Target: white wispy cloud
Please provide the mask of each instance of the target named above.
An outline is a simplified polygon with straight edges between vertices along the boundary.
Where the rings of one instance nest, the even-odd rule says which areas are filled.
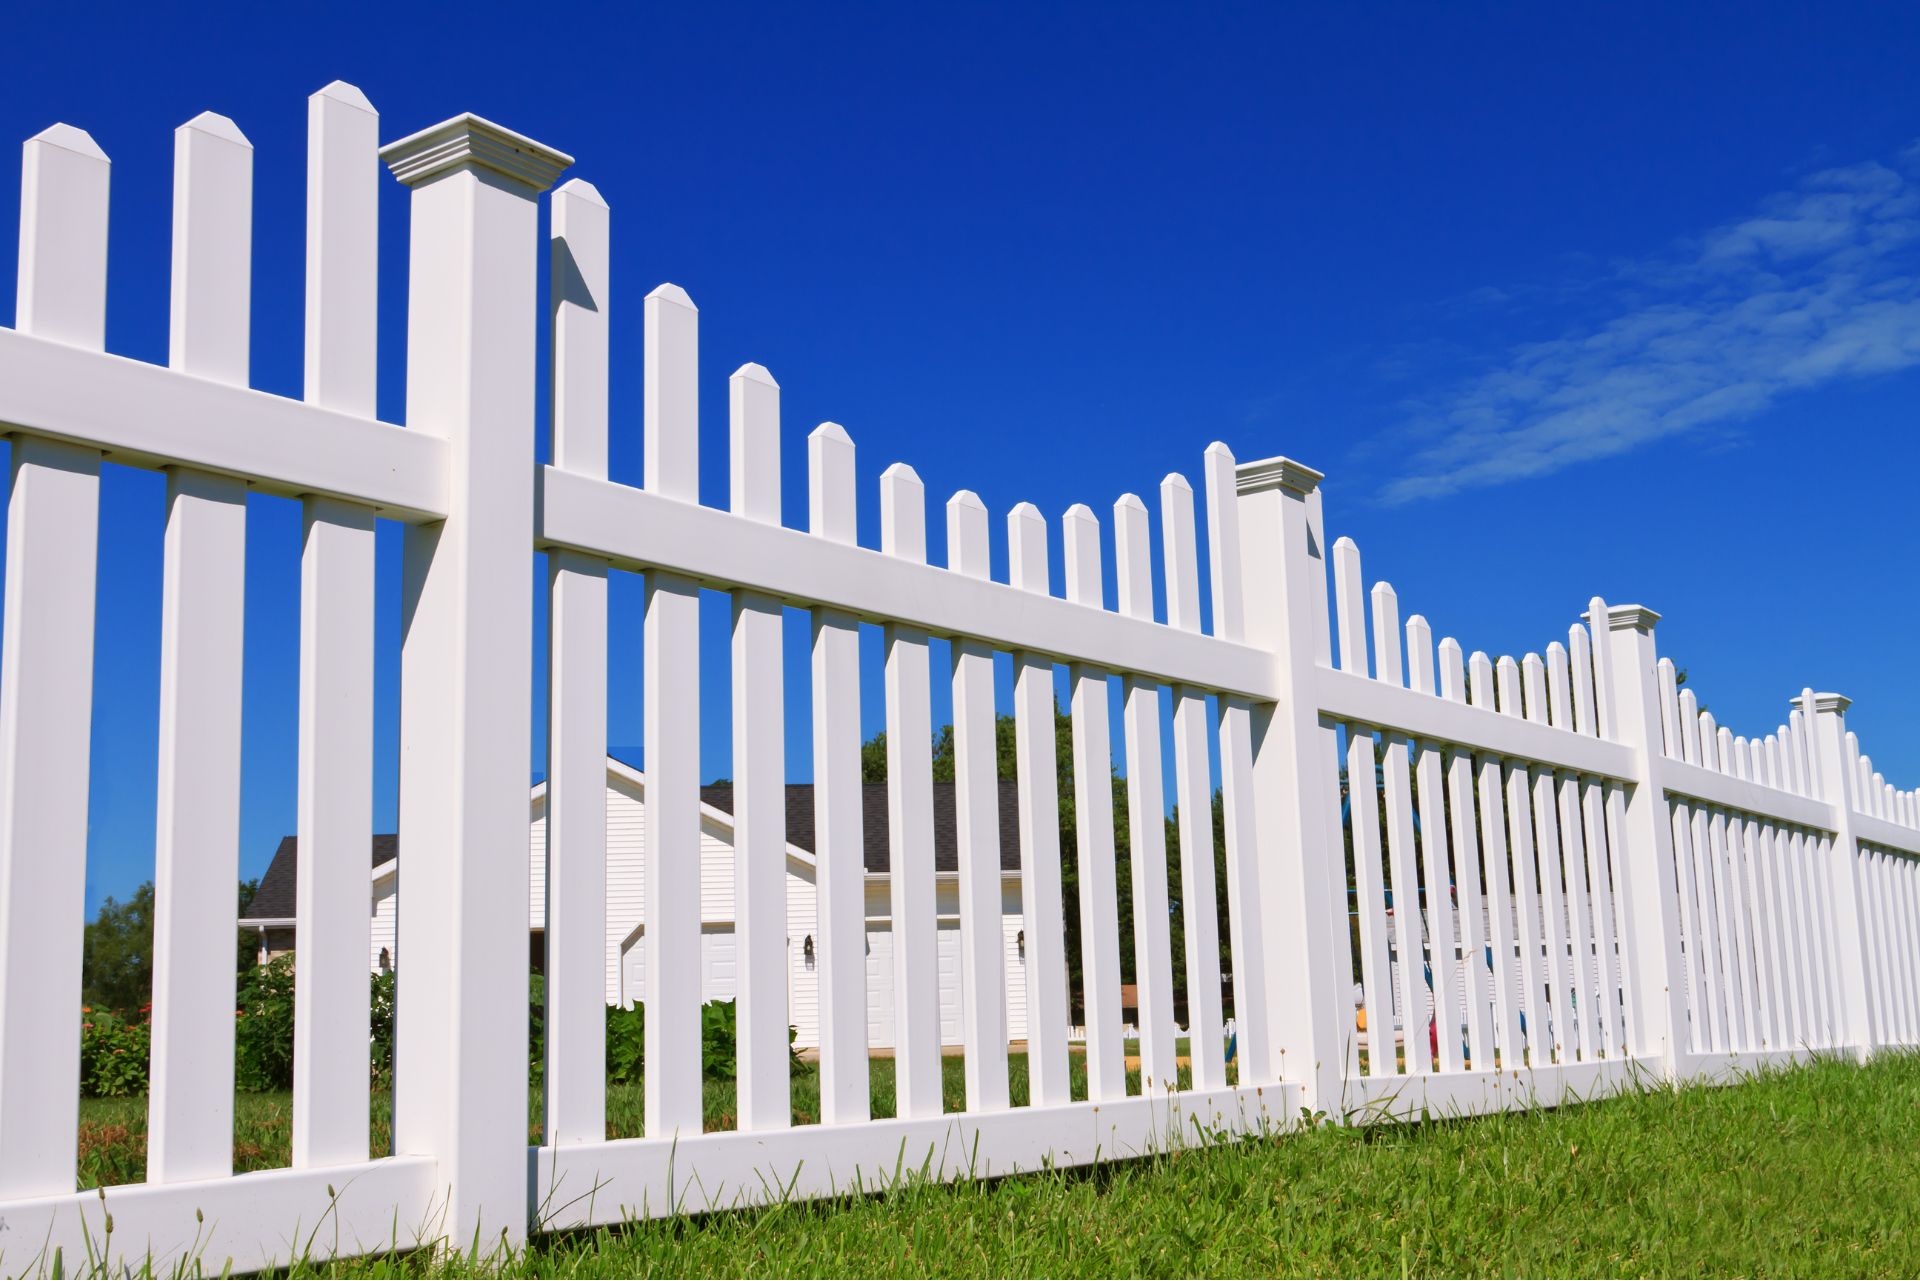
[[[1498,363],[1419,408],[1399,473],[1381,491],[1383,501],[1399,503],[1547,474],[1584,461],[1622,453],[1654,440],[1728,424],[1760,411],[1783,395],[1822,384],[1920,364],[1920,180],[1920,144],[1891,165],[1869,162],[1822,171],[1761,202],[1752,215],[1721,227],[1660,258],[1621,265],[1611,277],[1600,319],[1575,332],[1510,349]]]

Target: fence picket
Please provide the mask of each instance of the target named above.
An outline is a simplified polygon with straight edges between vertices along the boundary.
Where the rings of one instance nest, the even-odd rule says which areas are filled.
[[[1009,1106],[1006,1008],[993,657],[990,648],[976,641],[958,637],[951,645],[954,774],[959,891],[962,994],[961,1003],[966,1100],[969,1110],[998,1110]],[[947,504],[949,569],[977,579],[990,578],[988,513],[983,503],[971,491],[959,491]]]
[[[1494,999],[1486,959],[1491,953],[1487,918],[1484,914],[1480,854],[1475,817],[1473,754],[1449,747],[1445,754],[1453,853],[1458,890],[1457,913],[1460,924],[1461,963],[1467,1006],[1467,1066],[1485,1071],[1493,1065],[1494,1044],[1491,1014]],[[1439,644],[1441,696],[1454,703],[1467,702],[1461,647],[1451,636]]]
[[[1449,860],[1441,750],[1429,742],[1415,743],[1421,854],[1425,885],[1424,917],[1429,941],[1435,1033],[1433,1049],[1437,1049],[1439,1070],[1455,1073],[1463,1068],[1461,1008],[1456,976],[1457,954],[1452,886],[1454,882]],[[1434,695],[1434,651],[1430,627],[1423,616],[1413,615],[1406,626],[1410,686],[1415,692]]]
[[[39,1197],[72,1191],[76,1174],[83,950],[70,942],[84,927],[100,450],[39,438],[16,435],[11,442],[6,542],[4,636],[0,640],[0,1198]],[[103,349],[110,162],[86,132],[58,123],[24,143],[16,325],[21,332],[96,351]]]
[[[549,656],[545,1013],[544,1131],[547,1142],[598,1142],[605,1137],[605,1012],[608,966],[619,964],[607,941],[607,800],[608,568],[604,560],[557,548],[548,554]],[[551,200],[550,256],[552,348],[551,409],[554,465],[599,478],[607,476],[608,432],[610,212],[594,187],[577,179],[558,187]]]
[[[819,607],[813,611],[811,653],[816,879],[815,957],[818,970],[821,1123],[828,1126],[866,1121],[870,1115],[868,1024],[866,969],[864,826],[861,750],[859,639],[856,619],[842,611]],[[809,528],[811,535],[849,547],[856,543],[857,494],[854,444],[839,423],[821,423],[809,436]]]
[[[1071,1101],[1067,1039],[1068,1010],[1063,897],[1060,858],[1056,718],[1052,660],[1045,655],[1017,651],[1014,655],[1016,762],[1021,840],[1023,929],[1026,937],[1026,976],[1029,1068],[1032,1102],[1039,1107]],[[1021,502],[1008,514],[1010,584],[1042,596],[1050,594],[1045,521],[1033,505]]]
[[[784,687],[784,614],[780,600],[743,589],[732,596],[732,724],[734,783],[734,893],[737,1001],[737,1116],[741,1130],[778,1130],[791,1125],[788,988],[789,974]],[[766,368],[752,362],[739,368],[729,380],[731,511],[747,519],[778,527],[781,522],[779,387]]]
[[[1491,950],[1487,958],[1494,985],[1500,1069],[1513,1071],[1524,1062],[1521,1035],[1521,1007],[1523,995],[1513,968],[1516,954],[1514,897],[1503,814],[1503,767],[1497,755],[1488,753],[1478,756],[1480,837],[1486,868],[1485,887],[1487,895]],[[1470,660],[1470,691],[1473,705],[1485,711],[1496,710],[1495,673],[1486,653],[1475,651]]]
[[[1394,950],[1397,957],[1397,1009],[1401,1020],[1406,1070],[1411,1073],[1429,1073],[1433,1066],[1432,1048],[1426,1033],[1433,1012],[1424,979],[1425,961],[1422,941],[1419,876],[1415,843],[1408,742],[1392,733],[1383,735],[1382,788],[1385,800]],[[1382,582],[1371,591],[1377,679],[1397,688],[1404,687],[1401,635],[1397,598],[1390,585]]]
[[[1386,891],[1374,738],[1369,727],[1347,724],[1347,804],[1361,951],[1361,977],[1368,1050],[1367,1075],[1377,1077],[1394,1075],[1397,1070],[1393,1053],[1393,985],[1386,917]],[[1366,607],[1358,548],[1350,539],[1342,538],[1334,544],[1334,580],[1341,670],[1367,677]]]
[[[694,580],[657,569],[646,574],[643,651],[645,766],[645,956],[644,1098],[646,1134],[657,1138],[701,1133],[703,1109],[699,987],[681,978],[699,959],[699,860],[665,853],[700,849],[699,744],[699,590]],[[698,312],[684,290],[669,284],[658,287],[644,300],[644,481],[649,491],[689,504],[698,500]]]
[[[1534,850],[1527,866],[1535,878],[1531,888],[1538,897],[1537,931],[1541,954],[1540,977],[1546,988],[1546,1004],[1540,1006],[1547,1020],[1546,1039],[1555,1063],[1568,1062],[1571,1014],[1568,1008],[1569,973],[1554,784],[1550,771],[1526,769],[1527,799],[1532,811]],[[1543,659],[1531,652],[1523,657],[1521,665],[1524,717],[1534,724],[1549,723]]]
[[[1275,1076],[1269,1053],[1271,992],[1267,984],[1268,946],[1260,905],[1267,871],[1260,857],[1252,774],[1252,709],[1247,700],[1224,694],[1219,700],[1219,748],[1238,1073],[1239,1082],[1265,1082]],[[1214,442],[1205,452],[1210,577],[1214,637],[1244,643],[1243,563],[1234,456],[1222,443]]]
[[[1209,718],[1204,691],[1182,685],[1172,689],[1174,753],[1181,877],[1181,894],[1190,1058],[1193,1086],[1198,1089],[1214,1089],[1226,1084],[1220,960],[1209,752]],[[1164,478],[1160,490],[1168,626],[1197,634],[1201,629],[1193,490],[1184,478],[1175,473]]]
[[[1597,985],[1593,977],[1592,928],[1585,871],[1586,860],[1579,783],[1575,776],[1562,772],[1555,776],[1564,863],[1563,877],[1568,928],[1570,986],[1567,1018],[1574,1027],[1570,1036],[1573,1050],[1581,1060],[1593,1060],[1598,1052],[1595,1014]],[[1579,732],[1572,713],[1569,658],[1566,649],[1556,641],[1548,647],[1548,690],[1550,723],[1564,730]]]
[[[298,1169],[360,1161],[368,1157],[369,1094],[364,1081],[368,1055],[357,1030],[368,1025],[370,997],[366,974],[370,943],[365,854],[372,832],[374,664],[375,520],[371,509],[325,497],[303,501],[297,833],[296,939],[301,943],[296,970],[291,1162]],[[336,81],[309,98],[306,400],[363,417],[373,416],[376,386],[378,117],[359,90]]]
[[[1530,1065],[1536,1069],[1550,1062],[1553,1035],[1547,1007],[1547,971],[1533,809],[1529,771],[1523,764],[1508,764],[1503,771],[1519,955],[1519,972],[1524,1011],[1522,1030]],[[1511,657],[1502,656],[1496,666],[1500,713],[1524,719],[1520,668]]]
[[[1120,954],[1108,681],[1105,671],[1084,663],[1070,666],[1076,844],[1089,1099],[1096,1101],[1122,1100],[1127,1094],[1122,1021]],[[1076,504],[1065,513],[1063,524],[1067,599],[1094,609],[1103,608],[1100,531],[1097,519],[1086,505]]]
[[[1174,1007],[1165,842],[1161,731],[1158,689],[1152,682],[1128,674],[1123,680],[1124,718],[1136,982],[1142,1091],[1149,1096],[1167,1091],[1176,1084]],[[1134,619],[1152,619],[1152,575],[1148,512],[1139,498],[1127,493],[1115,503],[1116,570],[1119,612]]]
[[[1579,780],[1586,861],[1586,873],[1593,924],[1595,994],[1600,1052],[1609,1060],[1621,1056],[1624,1038],[1621,1016],[1610,852],[1605,817],[1605,787],[1589,777]],[[1588,629],[1577,622],[1570,628],[1569,643],[1576,729],[1582,733],[1608,737],[1600,719],[1600,705],[1596,698],[1596,667]]]
[[[897,1116],[904,1118],[938,1116],[943,1109],[940,1045],[936,894],[933,834],[929,651],[926,632],[908,625],[889,623],[884,627],[887,777],[890,863],[889,869],[896,1038],[895,1077]],[[883,553],[917,563],[926,561],[924,488],[915,470],[896,462],[880,478]]]
[[[234,981],[230,941],[236,932],[240,788],[240,723],[247,486],[236,478],[177,467],[168,473],[162,612],[158,829],[156,841],[154,963],[148,1175],[155,1184],[217,1177],[231,1173],[233,1114]],[[248,375],[252,147],[230,120],[205,112],[176,131],[170,365],[178,370],[244,387]]]

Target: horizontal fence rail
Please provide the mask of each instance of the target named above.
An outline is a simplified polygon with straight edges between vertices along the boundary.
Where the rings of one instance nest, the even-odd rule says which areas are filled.
[[[1889,784],[1845,727],[1846,698],[1803,690],[1775,729],[1748,737],[1718,724],[1655,644],[1655,612],[1597,600],[1537,654],[1471,652],[1364,577],[1356,543],[1328,537],[1317,471],[1282,457],[1241,463],[1220,443],[1151,494],[1047,517],[1025,502],[996,517],[968,490],[932,513],[918,473],[896,462],[863,494],[852,435],[832,422],[807,434],[805,521],[783,512],[781,386],[764,366],[742,363],[727,383],[728,503],[699,503],[699,312],[686,290],[666,284],[643,296],[643,485],[608,476],[612,210],[585,180],[555,188],[543,247],[537,203],[572,158],[469,114],[380,147],[378,115],[360,91],[336,82],[309,100],[306,391],[298,401],[249,388],[253,149],[234,122],[206,113],[177,130],[168,366],[104,351],[109,160],[83,131],[59,124],[25,143],[17,321],[0,335],[0,430],[10,441],[4,635],[0,637],[0,1273],[48,1273],[82,1258],[250,1269],[379,1250],[513,1246],[539,1231],[1103,1160],[1313,1123],[1548,1107],[1657,1080],[1721,1080],[1761,1066],[1920,1044],[1920,794]],[[151,1096],[145,1181],[79,1190],[80,1001],[101,462],[166,473]],[[295,994],[291,1169],[235,1174],[233,900],[238,841],[247,494],[302,503]],[[377,518],[404,523],[399,820],[406,851],[389,1146],[371,1140],[369,956],[381,942],[370,916]],[[410,200],[406,424],[375,418],[380,165]],[[702,593],[725,597],[732,761],[724,813],[700,778]],[[709,1131],[702,935],[718,910],[731,930],[733,1112]],[[646,768],[621,775],[643,800],[618,813],[609,801],[608,664],[640,648]],[[613,1119],[607,1064],[609,970],[629,964],[644,1017],[640,1123]],[[534,553],[548,558],[547,781],[527,798]],[[790,795],[786,629],[806,628],[812,771],[802,805]],[[540,1125],[531,1145],[525,1026],[530,926],[545,940]],[[796,1109],[788,1032],[804,1000],[817,1029],[818,1115]],[[615,573],[644,580],[640,634],[614,634],[607,597]],[[535,366],[550,363],[551,463],[535,463]],[[861,625],[878,627],[881,703],[862,711]],[[951,782],[934,783],[934,706],[951,703]],[[885,725],[885,785],[863,784],[862,727]],[[615,864],[618,824],[639,830],[640,867]],[[879,546],[857,542],[859,507],[878,499]],[[946,564],[929,563],[928,520],[945,520]],[[892,1041],[876,1058],[870,1019],[885,1008]],[[942,1058],[960,1050],[957,1111]]]

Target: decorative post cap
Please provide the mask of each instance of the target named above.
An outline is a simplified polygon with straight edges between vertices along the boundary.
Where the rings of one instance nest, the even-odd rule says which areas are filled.
[[[573,164],[573,158],[469,112],[384,146],[378,154],[399,181],[413,188],[446,174],[467,169],[482,169],[527,189],[530,196],[547,190],[562,171]]]
[[[1662,616],[1657,612],[1640,604],[1625,604],[1608,607],[1606,620],[1609,631],[1632,630],[1650,633]],[[1598,621],[1592,618],[1590,609],[1583,616],[1591,626],[1596,626]]]
[[[1235,470],[1237,494],[1244,495],[1280,488],[1302,496],[1312,493],[1324,477],[1323,473],[1285,457],[1275,457],[1241,464]]]
[[[1841,694],[1832,692],[1818,692],[1813,695],[1812,703],[1815,713],[1834,713],[1843,714],[1851,705],[1851,699]]]

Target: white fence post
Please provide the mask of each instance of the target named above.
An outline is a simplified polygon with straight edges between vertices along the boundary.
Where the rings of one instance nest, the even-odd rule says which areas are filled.
[[[1273,1003],[1269,1052],[1274,1071],[1305,1086],[1305,1107],[1337,1114],[1348,1056],[1340,1037],[1351,981],[1344,899],[1345,867],[1341,833],[1325,824],[1338,809],[1325,801],[1335,783],[1336,732],[1318,719],[1316,676],[1327,660],[1325,543],[1312,499],[1322,474],[1283,457],[1241,464],[1236,470],[1244,575],[1244,622],[1246,642],[1274,652],[1283,698],[1251,708],[1256,833],[1259,840],[1267,990]]]
[[[1840,1024],[1839,1042],[1864,1062],[1879,1044],[1880,1033],[1869,989],[1866,888],[1862,881],[1852,819],[1856,811],[1857,780],[1846,747],[1845,712],[1851,701],[1838,693],[1816,693],[1808,689],[1800,696],[1800,707],[1811,734],[1810,753],[1813,769],[1813,793],[1835,808],[1835,831],[1829,846],[1827,873],[1832,890],[1829,926],[1836,961]]]
[[[407,957],[397,996],[395,1150],[434,1157],[447,1195],[443,1237],[457,1247],[523,1240],[527,1221],[528,809],[530,714],[533,424],[536,329],[537,199],[572,159],[468,114],[391,144],[380,154],[411,190],[407,419],[409,428],[441,436],[449,445],[448,519],[409,528],[405,542],[401,711],[400,830],[405,856],[399,924]]]
[[[1611,697],[1611,724],[1619,740],[1635,753],[1634,786],[1608,812],[1609,837],[1623,889],[1620,900],[1622,944],[1626,972],[1629,1052],[1639,1058],[1660,1058],[1669,1077],[1683,1073],[1689,1047],[1687,989],[1680,946],[1678,908],[1673,891],[1674,857],[1670,816],[1659,767],[1665,753],[1654,631],[1659,614],[1638,604],[1608,608],[1596,598],[1585,617],[1596,636],[1596,656],[1604,665],[1604,687]],[[1598,636],[1603,622],[1608,631],[1603,641]]]

